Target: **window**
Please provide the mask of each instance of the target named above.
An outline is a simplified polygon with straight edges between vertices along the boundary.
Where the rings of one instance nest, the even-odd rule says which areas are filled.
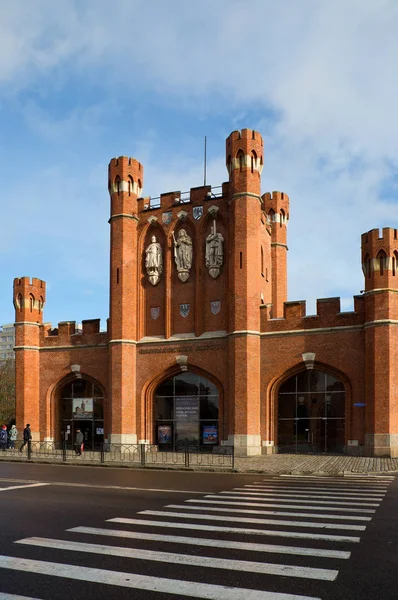
[[[154,402],[154,410],[155,440],[160,449],[174,449],[185,446],[186,444],[198,446],[210,446],[219,444],[219,397],[217,388],[213,383],[203,377],[191,372],[184,372],[160,384],[156,391]]]

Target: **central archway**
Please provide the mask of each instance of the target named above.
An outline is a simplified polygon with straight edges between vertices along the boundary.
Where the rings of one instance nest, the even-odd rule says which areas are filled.
[[[345,407],[346,395],[344,383],[332,375],[320,370],[306,370],[295,375],[284,382],[280,387],[278,395],[278,452],[332,452],[338,453],[343,452],[345,443]]]
[[[187,444],[197,446],[209,447],[219,444],[219,394],[216,385],[201,375],[187,371],[178,374],[161,383],[157,388],[154,396],[153,419],[155,429],[154,434],[155,443],[159,445],[159,449],[167,450],[176,449]]]

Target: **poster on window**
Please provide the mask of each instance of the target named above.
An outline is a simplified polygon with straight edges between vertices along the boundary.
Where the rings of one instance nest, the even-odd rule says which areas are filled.
[[[217,444],[218,442],[218,433],[217,426],[213,425],[209,425],[207,426],[203,426],[202,441],[203,444]]]
[[[158,425],[158,443],[161,444],[171,444],[172,442],[172,431],[171,426],[167,425]]]
[[[73,419],[93,419],[93,398],[73,398]]]

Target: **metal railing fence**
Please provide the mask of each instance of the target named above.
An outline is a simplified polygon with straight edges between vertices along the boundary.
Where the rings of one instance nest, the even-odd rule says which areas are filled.
[[[60,443],[49,441],[30,441],[23,445],[22,441],[17,441],[14,448],[9,448],[0,452],[0,459],[31,460],[71,463],[88,462],[104,464],[121,464],[135,466],[150,467],[155,466],[192,468],[199,467],[234,468],[234,446],[215,446],[207,448],[182,443],[177,449],[160,449],[158,445],[142,444],[115,444],[111,443],[91,444],[84,444],[80,454],[73,444],[65,442]]]

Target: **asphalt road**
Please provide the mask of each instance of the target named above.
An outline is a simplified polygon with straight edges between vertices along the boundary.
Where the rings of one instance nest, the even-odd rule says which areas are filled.
[[[299,477],[141,470],[3,463],[0,467],[0,600],[23,598],[49,600],[85,599],[90,600],[173,600],[185,598],[202,598],[218,600],[358,600],[396,600],[398,575],[398,480],[393,477],[351,477],[339,478]]]

